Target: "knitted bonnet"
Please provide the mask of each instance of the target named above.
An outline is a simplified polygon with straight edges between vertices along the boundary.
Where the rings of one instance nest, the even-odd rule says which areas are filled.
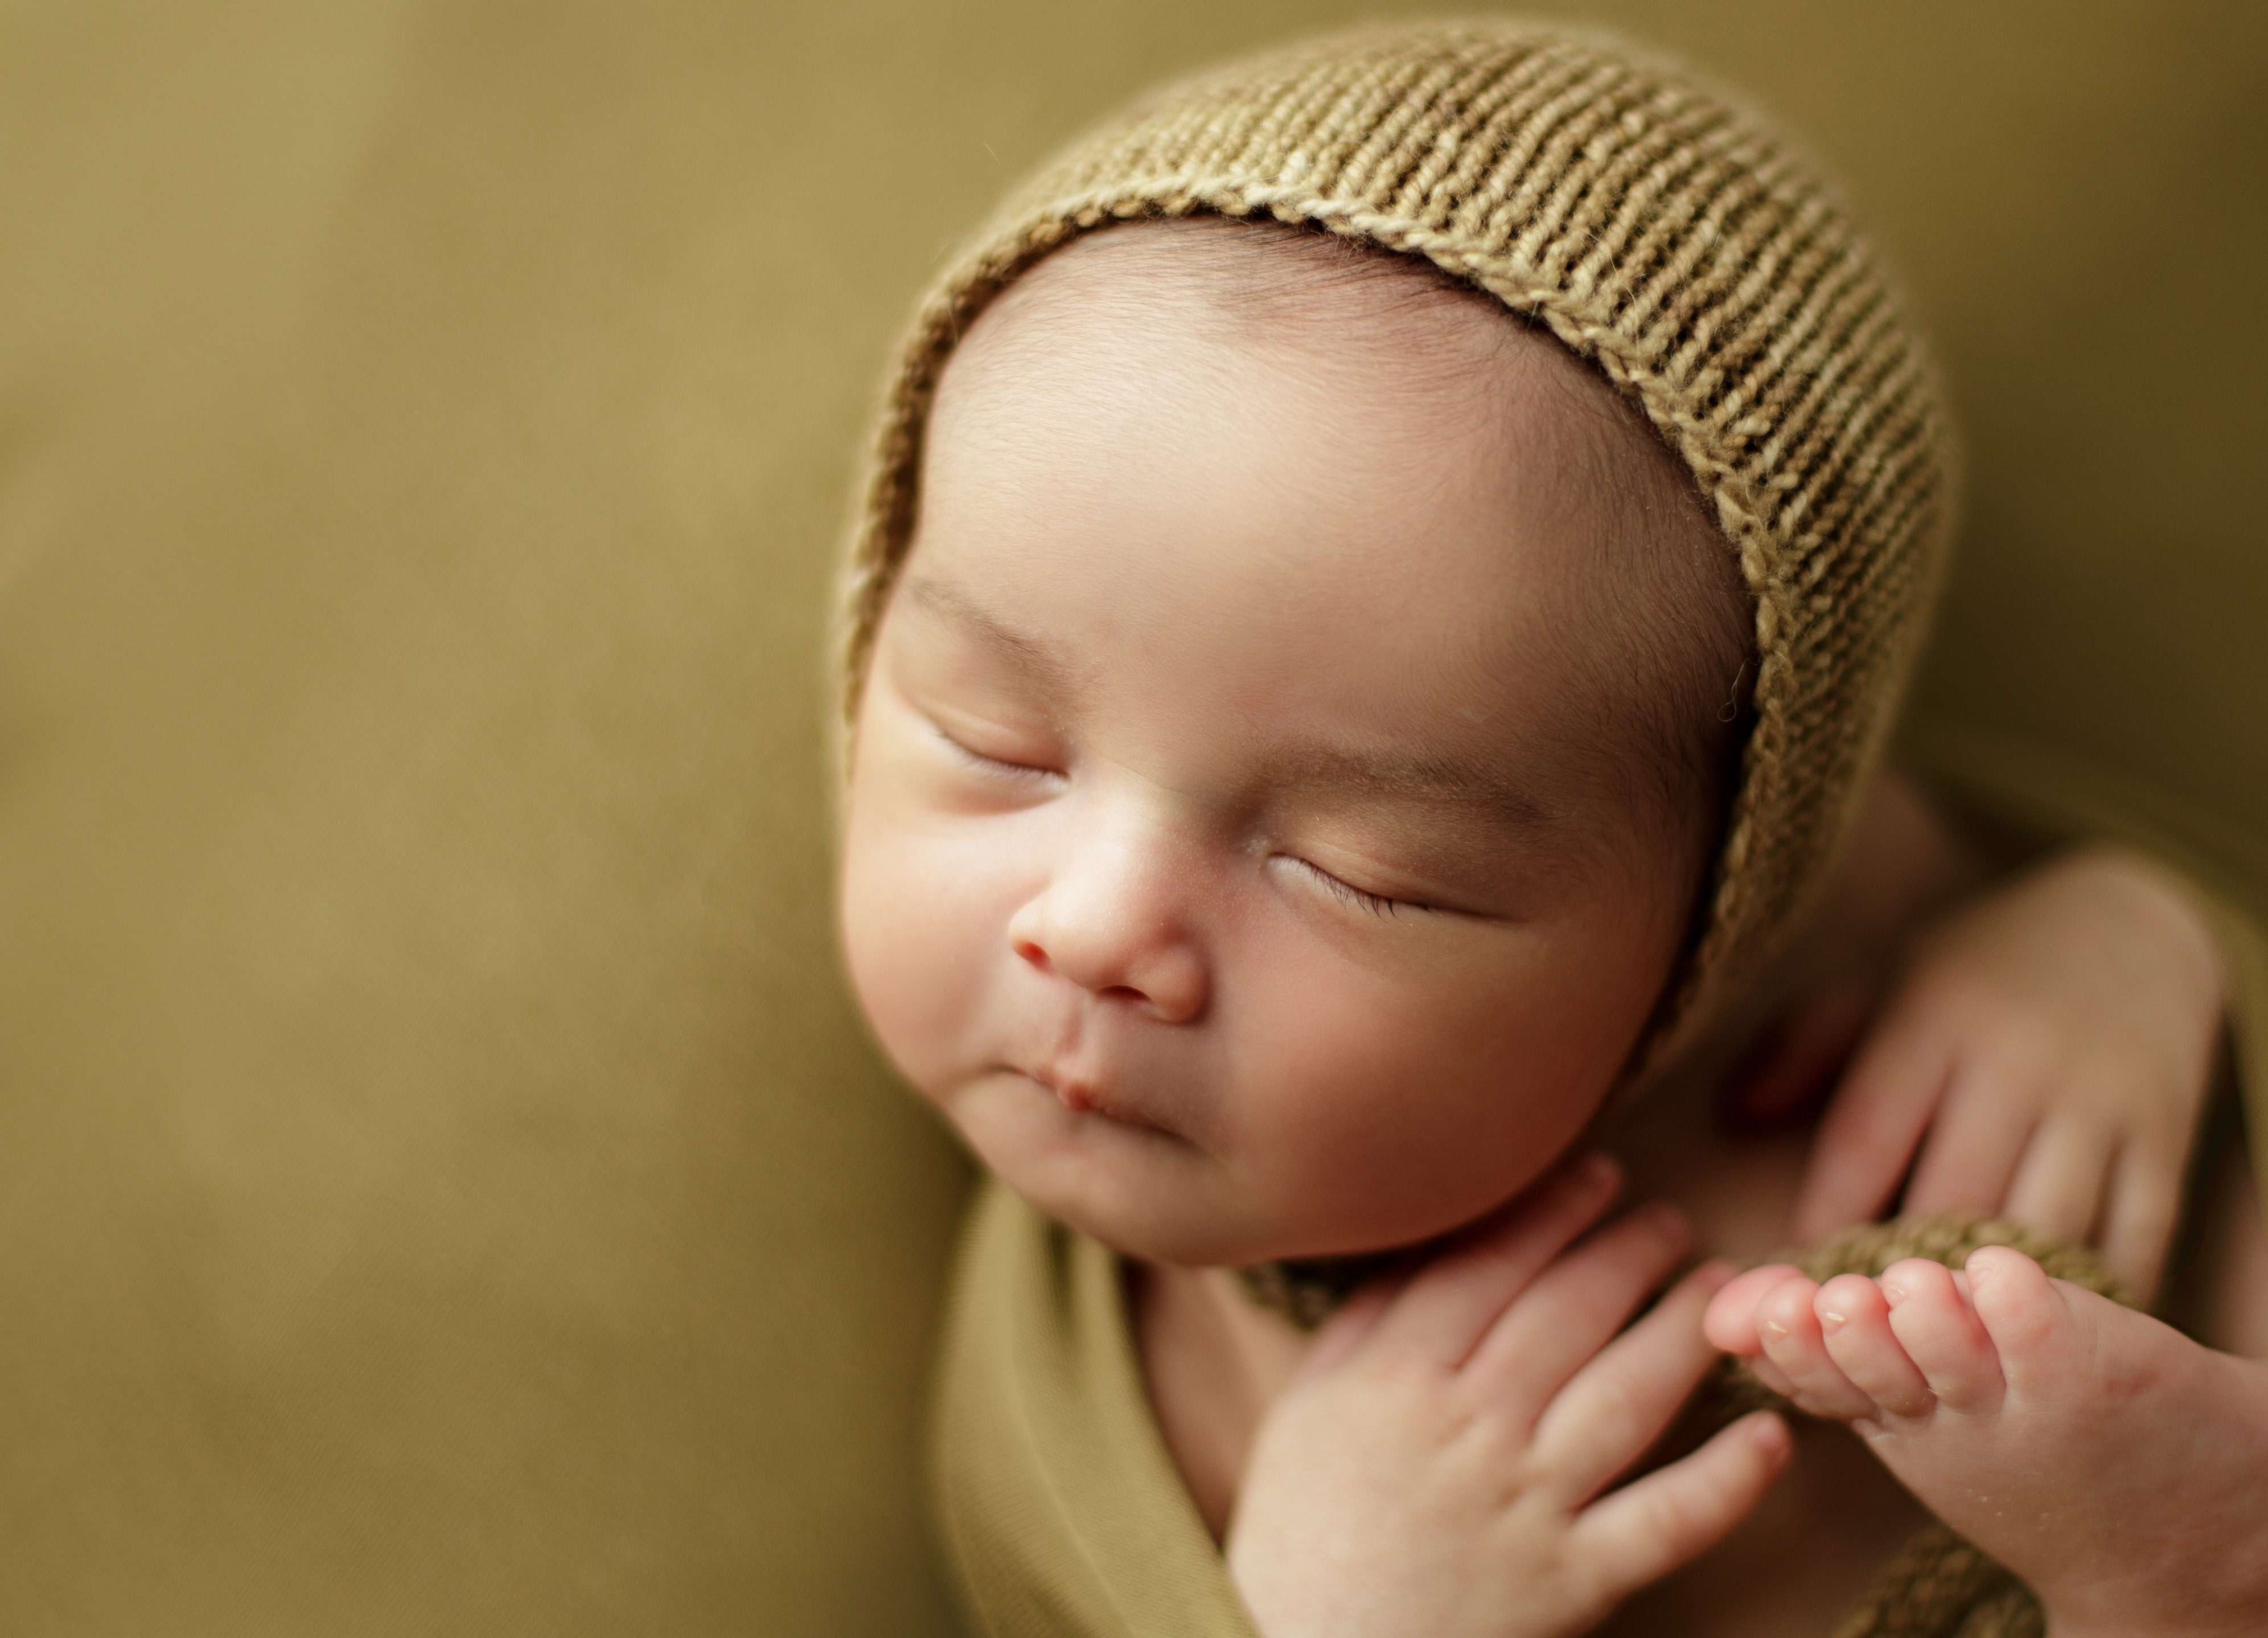
[[[924,422],[952,347],[989,302],[1033,263],[1084,232],[1124,219],[1208,213],[1306,223],[1437,264],[1550,333],[1634,402],[1690,470],[1755,601],[1753,724],[1697,937],[1643,1053],[1657,1061],[1769,954],[1830,864],[1888,733],[1939,577],[1953,511],[1953,456],[1935,374],[1884,267],[1815,164],[1756,115],[1685,74],[1609,38],[1551,24],[1490,19],[1366,26],[1232,64],[1158,91],[1074,143],[1020,188],[951,265],[923,305],[890,386],[850,567],[844,637],[845,710],[854,714],[878,626],[915,532]]]

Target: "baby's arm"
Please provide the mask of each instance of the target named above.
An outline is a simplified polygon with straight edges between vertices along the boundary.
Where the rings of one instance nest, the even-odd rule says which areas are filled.
[[[2201,917],[2162,873],[2137,856],[2088,847],[2061,855],[1981,895],[1927,927],[1877,1008],[1821,1124],[1791,1231],[1802,1243],[1896,1204],[1905,1213],[1974,1210],[2100,1249],[2107,1264],[2141,1295],[2154,1289],[2179,1208],[2182,1184],[2220,1030],[2224,986],[2216,951]],[[1836,1009],[1856,1028],[1848,986],[1817,996],[1780,1039],[1798,1043],[1831,1030]]]
[[[1786,1265],[1751,1270],[1721,1288],[1707,1310],[1707,1333],[1808,1412],[1850,1422],[1898,1477],[1947,1522],[2022,1577],[2043,1600],[2052,1635],[2235,1634],[2268,1631],[2268,1364],[2211,1351],[2155,1320],[2043,1273],[2031,1258],[2007,1247],[1977,1251],[1960,1273],[1921,1258],[1893,1264],[1879,1280],[1845,1274],[1821,1287]]]
[[[1628,1331],[1622,1326],[1683,1251],[1683,1221],[1664,1207],[1641,1209],[1572,1244],[1609,1205],[1616,1186],[1612,1165],[1598,1160],[1571,1166],[1467,1236],[1397,1288],[1366,1290],[1323,1329],[1307,1363],[1262,1424],[1226,1542],[1230,1571],[1263,1638],[1563,1635],[1589,1631],[1625,1596],[1707,1549],[1749,1510],[1788,1457],[1788,1433],[1776,1417],[1755,1415],[1725,1430],[1697,1451],[1615,1491],[1607,1487],[1657,1439],[1710,1362],[1698,1317],[1729,1271],[1716,1265],[1690,1274]]]

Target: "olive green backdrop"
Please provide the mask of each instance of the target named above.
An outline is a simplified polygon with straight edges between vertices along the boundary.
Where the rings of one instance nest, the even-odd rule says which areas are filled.
[[[829,936],[821,610],[865,404],[895,328],[941,248],[1011,174],[1101,107],[1164,71],[1375,8],[1260,0],[809,4],[11,3],[0,9],[0,1631],[39,1634],[934,1634],[948,1627],[915,1489],[921,1381],[964,1170],[863,1042]],[[1906,264],[1955,373],[1974,451],[1970,550],[1923,697],[1932,721],[2139,779],[2257,884],[2268,823],[2268,571],[2260,519],[2268,11],[2050,0],[1872,6],[1632,0],[1580,10],[1643,30],[1756,91],[1816,137]]]

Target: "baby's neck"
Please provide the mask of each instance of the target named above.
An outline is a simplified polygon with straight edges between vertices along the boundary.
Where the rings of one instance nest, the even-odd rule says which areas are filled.
[[[1130,1317],[1152,1407],[1167,1450],[1215,1540],[1224,1538],[1248,1449],[1263,1414],[1303,1360],[1309,1339],[1285,1317],[1258,1304],[1233,1273],[1130,1262],[1127,1289]],[[1630,1176],[1631,1200],[1665,1199],[1678,1206],[1693,1223],[1699,1253],[1754,1258],[1781,1244],[1804,1153],[1802,1133],[1737,1142],[1726,1140],[1713,1118],[1709,1088],[1684,1084],[1670,1089],[1613,1145]]]
[[[1224,1538],[1248,1450],[1263,1413],[1298,1368],[1309,1339],[1285,1318],[1256,1304],[1231,1272],[1129,1263],[1129,1303],[1152,1408],[1169,1453],[1215,1541]]]

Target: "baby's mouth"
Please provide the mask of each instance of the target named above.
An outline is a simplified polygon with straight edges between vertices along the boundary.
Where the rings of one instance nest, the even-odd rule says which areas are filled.
[[[1158,1130],[1154,1123],[1123,1107],[1087,1081],[1049,1070],[1010,1066],[1012,1071],[1052,1094],[1065,1110],[1075,1114],[1092,1114],[1126,1125]]]

